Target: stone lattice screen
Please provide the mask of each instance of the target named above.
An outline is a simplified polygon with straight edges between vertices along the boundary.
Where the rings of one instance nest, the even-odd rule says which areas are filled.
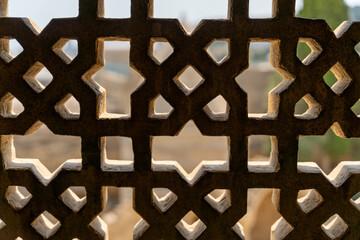
[[[0,179],[0,239],[101,239],[106,238],[106,227],[97,216],[103,209],[106,186],[134,188],[134,209],[144,219],[135,227],[134,239],[245,239],[239,220],[247,213],[247,190],[253,188],[274,188],[273,201],[282,217],[273,226],[270,235],[274,239],[360,239],[360,202],[351,199],[360,189],[360,163],[343,161],[330,175],[323,174],[315,163],[297,163],[299,135],[322,135],[330,128],[340,137],[360,137],[360,119],[350,110],[360,97],[360,58],[353,48],[360,40],[359,23],[344,23],[334,33],[325,21],[295,18],[295,0],[273,0],[273,19],[249,19],[248,14],[249,0],[229,0],[228,20],[204,20],[191,35],[187,35],[177,20],[152,18],[152,0],[131,0],[131,19],[107,19],[103,17],[103,0],[79,0],[79,16],[75,18],[54,19],[40,34],[28,19],[7,18],[7,0],[2,0],[0,26],[1,49],[0,74],[1,115],[0,124],[2,161]],[[205,163],[191,176],[184,174],[180,167],[172,162],[152,162],[151,144],[154,136],[174,136],[192,119],[204,136],[227,136],[230,152],[228,166],[221,161]],[[131,97],[131,118],[113,116],[105,112],[105,90],[92,80],[92,75],[102,67],[104,62],[103,44],[105,40],[123,40],[131,40],[130,63],[145,78],[145,82]],[[247,69],[249,45],[251,41],[271,42],[271,63],[285,78],[269,95],[269,109],[266,115],[247,115],[247,94],[235,83],[235,77]],[[82,160],[69,160],[62,165],[62,171],[50,172],[36,160],[17,158],[13,144],[13,135],[24,135],[35,131],[41,124],[45,124],[54,134],[78,136],[82,138]],[[247,140],[250,135],[272,135],[272,147],[271,160],[267,163],[247,163]],[[134,162],[107,160],[105,150],[105,136],[123,136],[132,138]],[[189,64],[197,69],[205,80],[193,92],[172,80]],[[203,49],[215,39],[226,39],[230,46],[230,57],[220,64],[215,63]],[[174,53],[160,65],[149,56],[153,39],[166,39],[174,48]],[[153,100],[160,94],[175,108],[169,117],[151,114]],[[36,62],[42,62],[55,78],[45,89],[35,80]],[[203,107],[220,94],[228,103],[228,112],[219,116]],[[79,55],[72,62],[60,50],[68,39],[77,39],[79,46]],[[307,42],[313,52],[302,62],[295,56],[298,41]],[[80,116],[70,113],[63,104],[70,94],[80,102]],[[8,39],[16,39],[25,50],[13,60],[8,53]],[[294,115],[295,105],[304,95],[310,109],[302,115]],[[323,76],[330,68],[335,74],[339,81],[330,89],[323,80]],[[25,111],[17,116],[12,114],[11,102],[14,96],[24,105]],[[201,219],[190,226],[180,220],[191,210]],[[161,199],[153,194],[153,188],[169,188],[172,192]],[[81,198],[68,188],[75,186],[86,187],[86,198]],[[227,189],[218,198],[206,196],[216,189]],[[298,191],[312,189],[303,197],[298,200]]]

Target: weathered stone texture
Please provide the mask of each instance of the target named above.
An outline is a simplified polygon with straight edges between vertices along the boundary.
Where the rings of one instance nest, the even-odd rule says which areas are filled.
[[[148,239],[194,239],[237,239],[244,238],[239,221],[247,212],[247,190],[251,188],[274,188],[274,203],[282,217],[273,226],[272,239],[360,239],[360,203],[351,199],[360,189],[360,163],[343,162],[327,177],[315,164],[297,162],[299,135],[322,135],[331,127],[340,137],[360,137],[360,119],[349,109],[360,99],[360,59],[354,48],[360,40],[360,24],[345,22],[334,33],[324,20],[313,20],[294,17],[295,0],[273,0],[273,19],[248,19],[248,0],[229,0],[229,18],[225,20],[203,20],[190,36],[183,29],[176,19],[152,19],[152,0],[132,0],[130,19],[107,19],[103,17],[103,0],[79,0],[79,16],[75,18],[55,19],[40,33],[28,19],[7,18],[7,0],[1,0],[0,37],[0,81],[1,109],[0,126],[2,161],[0,179],[0,239],[43,239],[41,235],[55,239],[105,239],[106,229],[97,216],[103,209],[104,186],[134,187],[134,208],[146,222],[140,222],[135,231],[135,238]],[[152,162],[151,146],[154,136],[171,136],[176,134],[192,119],[204,136],[227,136],[230,149],[228,166],[221,161],[205,163],[189,177],[173,162]],[[103,41],[131,39],[130,63],[146,80],[131,96],[131,117],[106,114],[105,91],[90,77],[104,65]],[[271,63],[285,78],[269,95],[268,114],[247,115],[247,94],[236,83],[235,78],[248,68],[248,48],[251,41],[271,41]],[[37,160],[16,158],[12,135],[24,135],[34,131],[44,123],[54,134],[78,136],[82,138],[81,159],[70,159],[54,172],[49,172]],[[105,155],[105,136],[123,136],[132,138],[134,161],[110,162]],[[273,135],[271,159],[267,165],[262,162],[247,163],[247,141],[249,135]],[[200,73],[204,80],[192,93],[185,92],[172,80],[189,64]],[[204,48],[215,39],[226,39],[230,46],[230,57],[219,65],[210,58]],[[160,65],[149,54],[152,39],[166,39],[174,48],[173,54]],[[38,62],[45,66],[53,76],[53,81],[44,89],[31,79],[33,72],[28,70]],[[219,95],[223,96],[229,106],[227,115],[210,117],[202,108]],[[149,105],[160,94],[174,109],[169,118],[149,114]],[[72,61],[59,51],[68,39],[77,39],[80,53]],[[302,62],[296,57],[296,48],[299,41],[306,41],[314,52]],[[8,54],[8,39],[16,39],[25,50],[13,60]],[[70,93],[80,104],[80,115],[71,114],[63,105]],[[310,109],[301,116],[294,116],[295,104],[305,95]],[[340,81],[330,89],[324,81],[323,76],[331,68]],[[194,211],[201,221],[190,227],[184,222],[177,223],[190,211]],[[24,105],[25,111],[17,116],[12,113],[11,101],[15,97]],[[153,188],[169,188],[172,192],[161,198],[152,192]],[[207,196],[215,189],[228,189],[216,198]],[[309,192],[298,200],[298,191],[306,189],[317,189]],[[67,189],[73,186],[81,186],[85,189]],[[26,73],[31,85],[22,78]]]

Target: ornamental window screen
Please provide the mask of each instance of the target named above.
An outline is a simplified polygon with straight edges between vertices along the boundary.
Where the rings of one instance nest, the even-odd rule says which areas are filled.
[[[131,0],[131,17],[115,19],[104,18],[104,4],[102,0],[79,0],[79,16],[71,18],[54,19],[40,32],[29,19],[7,18],[7,0],[2,0],[0,26],[1,115],[0,120],[2,168],[0,176],[0,239],[104,239],[108,238],[106,226],[99,216],[106,202],[106,187],[131,188],[133,192],[133,207],[142,219],[134,228],[134,239],[245,239],[243,228],[238,221],[246,215],[248,193],[255,189],[265,188],[273,189],[273,202],[281,217],[274,224],[269,235],[272,239],[360,239],[360,202],[354,197],[360,190],[360,166],[358,162],[342,162],[327,176],[316,164],[298,162],[298,150],[299,136],[324,135],[330,127],[338,136],[345,138],[360,137],[359,118],[350,110],[360,97],[359,75],[358,71],[359,57],[353,47],[360,41],[359,24],[345,22],[333,32],[324,20],[295,18],[295,0],[273,0],[273,17],[266,19],[249,19],[249,0],[228,0],[228,19],[203,20],[192,33],[188,34],[176,19],[158,19],[153,17],[153,2],[149,0]],[[93,76],[104,64],[104,41],[130,41],[130,64],[144,79],[131,96],[130,116],[107,112],[105,89],[94,80]],[[234,80],[248,68],[249,42],[267,42],[271,44],[271,63],[284,79],[269,93],[267,114],[248,114],[246,93]],[[68,135],[81,140],[81,156],[70,159],[51,172],[39,160],[17,155],[13,140],[15,135],[25,135],[35,132],[42,124],[57,135]],[[215,161],[205,160],[190,173],[175,161],[158,160],[153,152],[159,142],[171,143],[166,138],[173,140],[187,134],[183,131],[190,125],[215,148],[221,145],[228,149],[226,154]],[[248,163],[248,138],[256,135],[265,136],[272,143],[268,161]],[[107,152],[106,141],[115,137],[124,138],[133,152],[122,159],[115,159]],[[213,60],[207,51],[213,41],[222,41],[228,44],[228,55],[223,59]],[[156,42],[168,43],[174,51],[163,59],[154,55],[152,51]],[[301,62],[295,54],[298,41],[306,42],[313,52]],[[62,49],[70,39],[78,42],[78,54],[71,59]],[[24,50],[14,58],[9,54],[9,39],[15,39]],[[198,75],[198,80],[192,85],[181,79],[181,75],[190,69]],[[50,72],[52,78],[46,87],[36,76],[44,67]],[[331,88],[323,81],[323,75],[331,69],[338,80]],[[295,114],[295,105],[303,97],[308,105],[308,110],[301,115]],[[227,103],[224,109],[213,109],[210,104],[216,97]],[[157,110],[155,102],[159,99],[166,102],[170,111]],[[66,102],[71,99],[79,104],[78,112],[70,110]],[[190,212],[199,218],[192,224],[182,220]],[[17,114],[12,109],[14,98],[24,106]],[[176,141],[171,141],[173,149],[180,147]]]

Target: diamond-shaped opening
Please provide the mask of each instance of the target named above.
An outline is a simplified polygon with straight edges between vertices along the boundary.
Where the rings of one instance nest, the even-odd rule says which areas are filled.
[[[250,0],[249,3],[249,17],[252,18],[271,18],[272,16],[272,0]]]
[[[234,225],[232,229],[234,230],[241,239],[282,239],[293,229],[281,216],[278,211],[276,207],[279,204],[273,200],[278,199],[279,189],[259,189],[248,189],[247,194],[247,211],[245,215],[240,219],[238,223]]]
[[[198,0],[195,2],[191,0],[183,0],[179,1],[175,0],[154,0],[154,18],[177,18],[187,34],[191,34],[202,19],[228,19],[228,0],[219,0],[211,2],[211,7],[203,8],[209,4],[209,0]]]
[[[351,204],[360,211],[360,192],[359,192],[353,196],[350,200]]]
[[[351,108],[351,110],[355,113],[357,117],[360,117],[360,100],[358,100]]]
[[[15,1],[9,1],[9,16],[14,17],[24,17],[29,18],[34,21],[40,28],[44,28],[53,18],[57,18],[78,17],[78,9],[79,3],[75,0],[58,0],[54,1],[42,0],[34,0],[30,2],[27,0],[19,0]],[[40,7],[33,7],[35,6],[42,6]]]
[[[149,116],[150,118],[165,119],[169,117],[173,110],[173,107],[160,95],[158,95],[155,99],[150,102],[149,112]]]
[[[182,129],[177,136],[157,136],[152,138],[152,169],[155,171],[176,171],[191,185],[193,184],[207,171],[215,172],[220,171],[228,171],[229,165],[229,147],[227,137],[221,136],[203,136],[193,121],[189,121]]]
[[[210,193],[203,198],[216,210],[220,213],[222,213],[226,211],[231,205],[231,194],[230,190],[224,189],[215,189]]]
[[[23,78],[28,84],[32,89],[38,93],[42,92],[52,81],[53,80],[53,76],[43,64],[39,62],[37,62],[31,67],[30,67],[28,71],[24,74]]]
[[[107,18],[129,18],[131,15],[131,10],[130,8],[131,4],[131,0],[120,0],[122,1],[116,0],[104,0],[104,4],[105,16]]]
[[[283,81],[283,77],[270,63],[270,43],[266,42],[250,42],[249,56],[250,64],[248,69],[236,77],[237,84],[247,93],[248,103],[248,116],[252,118],[263,117],[265,116],[270,117],[275,117],[277,113],[278,100],[274,96],[278,91],[282,89],[284,84],[288,84],[288,81]]]
[[[348,226],[344,220],[337,214],[336,214],[332,216],[325,222],[325,223],[321,225],[321,228],[329,238],[333,239],[338,239],[345,234],[348,229]]]
[[[42,236],[46,239],[47,239],[56,234],[56,233],[61,226],[61,224],[53,215],[46,211],[45,211],[35,219],[31,224],[32,227]]]
[[[322,51],[322,49],[319,43],[313,39],[307,38],[300,38],[297,47],[297,56],[303,63],[303,64],[307,65],[314,61],[321,53]]]
[[[60,115],[62,117],[65,119],[79,119],[80,117],[80,105],[78,101],[76,100],[72,94],[69,94],[65,97],[55,105],[55,109]]]
[[[248,169],[250,172],[254,172],[258,173],[263,172],[275,172],[279,170],[278,157],[278,144],[276,136],[256,135],[250,135],[248,138]]]
[[[86,203],[87,200],[86,195],[86,188],[81,186],[73,186],[68,188],[67,188],[59,197],[67,207],[69,207],[72,211],[76,213],[79,212]]]
[[[295,108],[295,117],[297,118],[309,120],[318,118],[318,117],[322,110],[323,109],[321,105],[309,94],[306,95],[296,103]]]
[[[52,49],[65,63],[70,64],[73,60],[78,54],[78,44],[77,40],[73,39],[71,39],[61,38],[52,48]]]
[[[230,109],[229,105],[223,97],[222,95],[219,95],[211,101],[203,108],[204,112],[208,115],[209,118],[215,121],[224,121],[228,120]]]
[[[209,43],[205,48],[205,49],[208,54],[216,63],[220,65],[221,64],[228,60],[230,56],[229,49],[230,45],[229,44],[230,39],[220,39],[218,40],[214,40]]]
[[[360,43],[359,43],[354,47],[356,48],[354,48],[356,52],[360,55]]]
[[[133,171],[134,158],[133,147],[131,138],[125,137],[121,137],[118,136],[114,137],[103,137],[101,143],[102,143],[101,166],[101,170],[109,172],[129,172]]]
[[[198,238],[206,229],[206,225],[191,211],[190,211],[181,219],[175,227],[181,234],[185,239],[190,239],[194,240]]]
[[[99,85],[98,88],[104,87],[106,98],[102,104],[106,106],[106,112],[100,112],[100,118],[128,118],[131,113],[131,102],[130,95],[144,83],[144,78],[135,70],[131,67],[129,59],[130,55],[130,41],[104,41],[105,57],[105,66],[92,77]],[[100,46],[102,43],[100,40]]]
[[[301,190],[298,192],[298,196],[297,203],[300,208],[304,213],[308,213],[312,211],[321,204],[324,200],[322,196],[314,189],[307,189],[305,190]]]
[[[192,92],[204,82],[204,78],[201,75],[194,67],[190,65],[186,67],[176,75],[174,79],[173,79],[179,88],[187,95],[191,94]]]
[[[1,37],[0,42],[3,46],[0,50],[0,57],[7,63],[8,63],[18,56],[24,50],[23,48],[16,39],[8,39],[2,38]]]
[[[155,208],[161,212],[165,212],[172,207],[172,205],[176,202],[178,198],[176,194],[173,193],[173,192],[166,188],[153,188],[152,191],[152,201]]]
[[[327,85],[337,94],[340,95],[350,84],[352,80],[344,68],[340,63],[336,63],[324,76],[324,80]]]
[[[21,102],[10,93],[6,93],[0,100],[0,115],[5,118],[15,118],[25,110],[24,107]]]
[[[51,177],[50,176],[60,171],[63,167],[68,169],[81,167],[81,137],[54,135],[44,124],[34,133],[23,136],[18,135],[14,136],[14,143],[16,151],[16,156],[17,162],[26,164],[26,162],[32,162],[35,166],[39,166],[38,173],[39,174],[48,181]]]
[[[0,219],[0,229],[4,228],[6,226],[5,222]]]
[[[30,200],[31,200],[32,196],[25,187],[21,186],[9,186],[5,194],[7,200],[9,205],[15,210],[20,210],[26,206]]]
[[[104,199],[103,200],[103,204],[105,204],[104,209],[99,215],[101,220],[98,219],[96,222],[98,222],[97,227],[99,233],[103,235],[106,233],[111,236],[115,236],[120,239],[139,239],[132,236],[140,235],[146,230],[149,225],[137,213],[133,208],[133,188],[117,187],[102,187]]]
[[[174,50],[171,44],[164,38],[151,38],[150,43],[150,45],[149,54],[156,63],[160,65],[162,63],[174,52]]]
[[[360,139],[356,138],[343,138],[336,135],[334,133],[330,128],[325,135],[321,136],[300,136],[299,141],[299,146],[298,157],[300,164],[312,164],[316,163],[325,174],[335,176],[339,169],[337,167],[341,162],[345,162],[358,161],[360,156],[358,150],[360,147]],[[335,175],[331,174],[334,173]]]

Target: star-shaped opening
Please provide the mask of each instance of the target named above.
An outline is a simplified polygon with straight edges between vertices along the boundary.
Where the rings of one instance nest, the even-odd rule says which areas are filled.
[[[61,170],[79,171],[81,168],[81,150],[81,143],[79,137],[62,136],[54,135],[45,125],[33,134],[22,136],[13,136],[11,135],[2,137],[2,147],[5,169],[14,169],[31,170],[41,183],[46,186],[58,175]],[[39,122],[33,127],[33,131],[42,124]],[[34,151],[35,148],[38,151]]]
[[[134,157],[132,142],[131,138],[124,137],[120,137],[116,136],[117,137],[103,137],[101,141],[101,150],[102,148],[101,157],[101,170],[108,172],[129,172],[133,171]]]
[[[301,119],[309,120],[318,118],[323,108],[310,94],[307,94],[297,102],[295,106],[295,117]]]
[[[360,173],[360,164],[357,160],[359,159],[356,154],[357,150],[360,146],[360,139],[353,138],[351,139],[346,139],[336,136],[332,130],[328,130],[326,134],[322,136],[302,136],[299,138],[298,165],[298,169],[300,172],[321,173],[336,187],[340,186],[349,178],[351,174]]]
[[[229,153],[229,149],[227,137],[213,137],[203,136],[193,121],[189,121],[182,129],[178,135],[173,137],[163,136],[153,137],[152,144],[152,169],[155,171],[177,171],[183,179],[191,185],[198,181],[201,176],[207,171],[214,172],[223,172],[229,170],[229,163],[228,159]]]
[[[276,136],[254,135],[248,136],[248,169],[250,172],[261,173],[266,173],[275,172],[279,170],[278,157],[278,144]]]

